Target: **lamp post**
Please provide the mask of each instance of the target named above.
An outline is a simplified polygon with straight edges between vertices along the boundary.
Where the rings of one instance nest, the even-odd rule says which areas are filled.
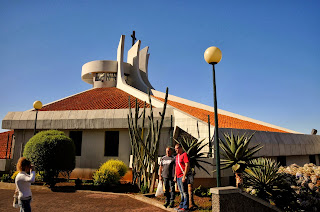
[[[35,121],[34,130],[34,136],[36,133],[36,127],[37,119],[38,109],[39,111],[42,107],[42,102],[40,101],[35,101],[33,104],[33,106],[36,111]]]
[[[213,79],[214,107],[215,128],[214,137],[215,155],[216,159],[216,163],[217,183],[217,187],[220,187],[221,183],[220,176],[220,157],[219,148],[218,121],[217,102],[216,92],[216,88],[215,71],[215,64],[219,63],[222,57],[222,54],[220,49],[216,47],[212,46],[207,49],[206,50],[204,54],[204,58],[208,64],[211,64],[213,68]]]

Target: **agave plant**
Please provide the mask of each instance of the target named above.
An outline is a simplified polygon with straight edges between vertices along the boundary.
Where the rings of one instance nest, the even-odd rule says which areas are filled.
[[[259,150],[264,147],[259,144],[249,148],[249,145],[254,133],[249,136],[245,133],[241,136],[239,135],[235,136],[231,131],[231,135],[224,133],[225,142],[220,139],[220,146],[223,151],[221,154],[224,157],[221,160],[221,165],[225,165],[220,170],[226,169],[231,167],[236,176],[236,183],[237,187],[242,184],[242,180],[241,173],[249,166],[253,166],[248,162],[256,157],[252,156],[259,151]]]
[[[175,139],[175,141],[181,145],[184,151],[188,154],[190,165],[190,169],[192,173],[193,177],[196,173],[195,172],[195,168],[201,169],[205,171],[206,173],[210,175],[209,172],[199,163],[207,163],[205,164],[214,165],[202,159],[208,158],[206,157],[207,153],[205,152],[201,152],[201,151],[204,147],[208,145],[208,143],[204,144],[202,143],[205,139],[198,141],[197,139],[189,137],[181,137],[183,138],[179,141]],[[192,184],[188,184],[189,201],[190,203],[191,208],[196,206],[194,202],[193,193],[193,181]]]
[[[297,211],[297,205],[296,200],[295,193],[286,179],[286,176],[279,172],[279,163],[271,159],[263,158],[259,158],[250,161],[250,165],[243,173],[244,181],[244,185],[247,189],[247,193],[252,187],[252,191],[256,191],[256,194],[258,197],[270,202],[270,203],[275,205],[285,211]]]
[[[251,166],[249,167],[243,172],[245,180],[247,186],[251,186],[256,189],[267,192],[268,194],[268,191],[272,190],[274,184],[278,182],[281,177],[281,176],[278,172],[279,163],[278,163],[271,159],[263,158],[259,158],[253,160],[249,162]]]

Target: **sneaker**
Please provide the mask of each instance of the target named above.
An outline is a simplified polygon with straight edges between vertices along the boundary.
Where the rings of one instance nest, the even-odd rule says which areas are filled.
[[[167,208],[169,206],[169,202],[166,202],[163,206]]]
[[[181,208],[177,211],[180,212],[188,212],[189,210],[182,208]]]
[[[169,208],[174,208],[174,201],[173,201],[171,202],[170,203]]]
[[[174,208],[174,210],[178,211],[182,209],[183,208],[177,207],[179,208]]]

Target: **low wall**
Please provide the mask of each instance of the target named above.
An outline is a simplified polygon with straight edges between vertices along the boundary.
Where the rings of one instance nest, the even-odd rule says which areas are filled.
[[[210,191],[212,194],[212,211],[217,212],[257,212],[255,211],[264,212],[281,212],[279,209],[262,200],[258,198],[245,193],[241,192],[241,190],[235,187],[229,186],[227,187],[211,188]]]

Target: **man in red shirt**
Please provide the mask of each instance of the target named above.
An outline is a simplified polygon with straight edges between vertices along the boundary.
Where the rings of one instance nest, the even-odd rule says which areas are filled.
[[[190,165],[189,162],[189,158],[187,154],[183,150],[180,144],[176,144],[175,146],[175,150],[177,154],[176,159],[176,170],[175,181],[177,182],[181,197],[181,201],[178,208],[176,209],[180,212],[181,211],[188,211],[189,207],[189,198],[188,191],[187,178],[187,174],[189,170]]]

